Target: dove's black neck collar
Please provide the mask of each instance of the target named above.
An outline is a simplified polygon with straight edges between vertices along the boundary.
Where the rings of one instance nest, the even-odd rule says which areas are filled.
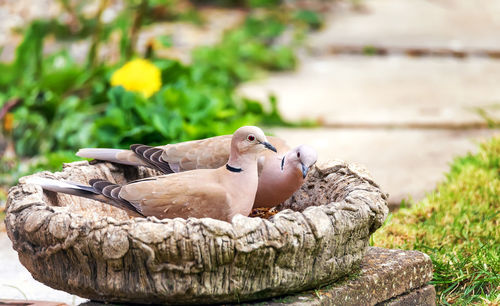
[[[284,155],[281,162],[281,171],[283,171],[284,167],[285,157]]]
[[[241,168],[237,168],[233,167],[228,164],[226,164],[226,169],[232,172],[233,172],[237,173],[243,171]]]

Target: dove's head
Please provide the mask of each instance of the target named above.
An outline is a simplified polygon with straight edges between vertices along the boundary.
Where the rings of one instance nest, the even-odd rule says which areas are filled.
[[[231,151],[235,150],[240,154],[244,154],[251,153],[255,154],[260,152],[266,149],[276,152],[276,148],[269,143],[263,131],[259,128],[255,126],[243,126],[236,130],[233,135],[231,143],[232,149]]]
[[[317,152],[312,148],[306,145],[300,145],[287,153],[287,154],[283,160],[283,164],[285,161],[287,164],[297,168],[297,170],[301,172],[303,178],[305,178],[311,166],[315,164],[317,160]],[[282,168],[284,166],[282,163]]]

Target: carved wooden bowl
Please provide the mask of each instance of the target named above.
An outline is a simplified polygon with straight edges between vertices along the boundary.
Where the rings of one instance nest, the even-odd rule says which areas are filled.
[[[54,288],[94,300],[113,302],[196,304],[232,302],[266,298],[317,287],[346,275],[357,267],[369,243],[369,237],[385,220],[388,210],[385,195],[362,168],[339,161],[312,170],[302,188],[290,200],[278,207],[281,211],[269,219],[236,216],[231,223],[205,218],[182,219],[131,218],[123,211],[99,202],[68,195],[45,192],[38,186],[25,183],[27,177],[21,178],[18,185],[10,189],[7,204],[6,229],[21,262],[32,274],[35,279]],[[105,178],[114,182],[121,183],[155,174],[150,170],[104,163],[77,162],[65,165],[64,170],[56,173],[44,172],[34,175],[85,183],[94,178]]]

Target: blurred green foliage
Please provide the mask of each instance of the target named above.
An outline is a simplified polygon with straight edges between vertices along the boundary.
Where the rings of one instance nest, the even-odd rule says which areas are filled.
[[[221,42],[217,45],[197,48],[193,53],[193,66],[199,67],[200,74],[211,74],[211,79],[220,85],[227,84],[231,86],[235,86],[239,83],[252,78],[258,69],[279,70],[285,70],[294,68],[296,64],[295,54],[291,45],[283,45],[274,43],[284,33],[286,26],[277,14],[262,16],[250,14],[241,27],[233,30],[226,34]]]
[[[3,175],[0,178],[0,186],[8,186],[17,181],[18,178],[27,174],[42,171],[53,171],[60,170],[62,165],[69,162],[80,160],[74,153],[73,151],[57,151],[34,157],[36,158],[25,159],[2,157],[0,159],[0,171]],[[6,198],[6,190],[0,189],[0,205]]]
[[[199,5],[205,5],[209,4],[214,5],[232,7],[241,7],[254,8],[265,7],[270,8],[278,6],[283,4],[284,0],[193,0],[193,2]]]
[[[64,162],[73,160],[71,152],[83,147],[128,147],[131,143],[162,144],[231,133],[240,125],[269,124],[287,125],[278,112],[276,98],[270,98],[271,109],[267,110],[258,102],[238,96],[235,91],[239,84],[256,76],[264,70],[281,70],[292,69],[296,66],[295,48],[303,37],[304,32],[317,27],[319,18],[310,13],[281,9],[275,1],[250,1],[244,5],[266,7],[265,11],[249,11],[245,21],[238,27],[227,32],[219,44],[194,49],[192,63],[187,65],[173,59],[156,58],[151,49],[146,56],[161,70],[162,88],[148,99],[137,93],[127,91],[121,87],[110,87],[110,78],[113,72],[133,56],[138,56],[134,50],[134,37],[142,26],[160,20],[188,19],[199,23],[195,8],[180,12],[175,9],[177,1],[143,0],[128,0],[128,5],[112,22],[104,24],[98,21],[107,1],[101,0],[101,5],[93,18],[80,13],[85,1],[78,2],[80,6],[73,8],[67,0],[61,0],[63,7],[75,17],[71,24],[64,24],[59,19],[34,21],[24,30],[24,39],[17,49],[13,63],[0,63],[0,107],[13,99],[21,101],[14,111],[14,128],[4,136],[14,141],[16,154],[20,157],[38,156],[27,171],[18,164],[1,172],[22,173],[51,168]],[[64,49],[48,55],[43,54],[44,39],[50,35],[61,41],[88,38],[90,42],[90,50],[85,63],[76,62]],[[121,33],[120,46],[121,60],[116,64],[101,63],[97,57],[99,45],[107,42],[113,30]],[[172,43],[168,37],[160,37],[158,41],[167,46]]]

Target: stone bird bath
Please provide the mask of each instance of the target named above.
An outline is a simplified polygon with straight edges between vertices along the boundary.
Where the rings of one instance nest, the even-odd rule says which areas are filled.
[[[7,202],[6,229],[21,262],[32,274],[35,279],[51,287],[94,300],[113,302],[196,304],[236,302],[267,298],[317,287],[343,277],[357,268],[368,245],[370,235],[381,226],[388,212],[386,196],[365,170],[344,162],[337,161],[312,169],[305,184],[285,203],[278,207],[281,211],[269,219],[236,216],[231,223],[210,219],[181,219],[131,218],[123,211],[102,203],[69,195],[45,192],[38,186],[25,183],[26,178],[21,178],[18,185],[10,189]],[[100,162],[91,164],[85,161],[66,164],[62,172],[43,172],[34,175],[84,183],[93,178],[103,178],[119,183],[154,175],[151,170]]]

